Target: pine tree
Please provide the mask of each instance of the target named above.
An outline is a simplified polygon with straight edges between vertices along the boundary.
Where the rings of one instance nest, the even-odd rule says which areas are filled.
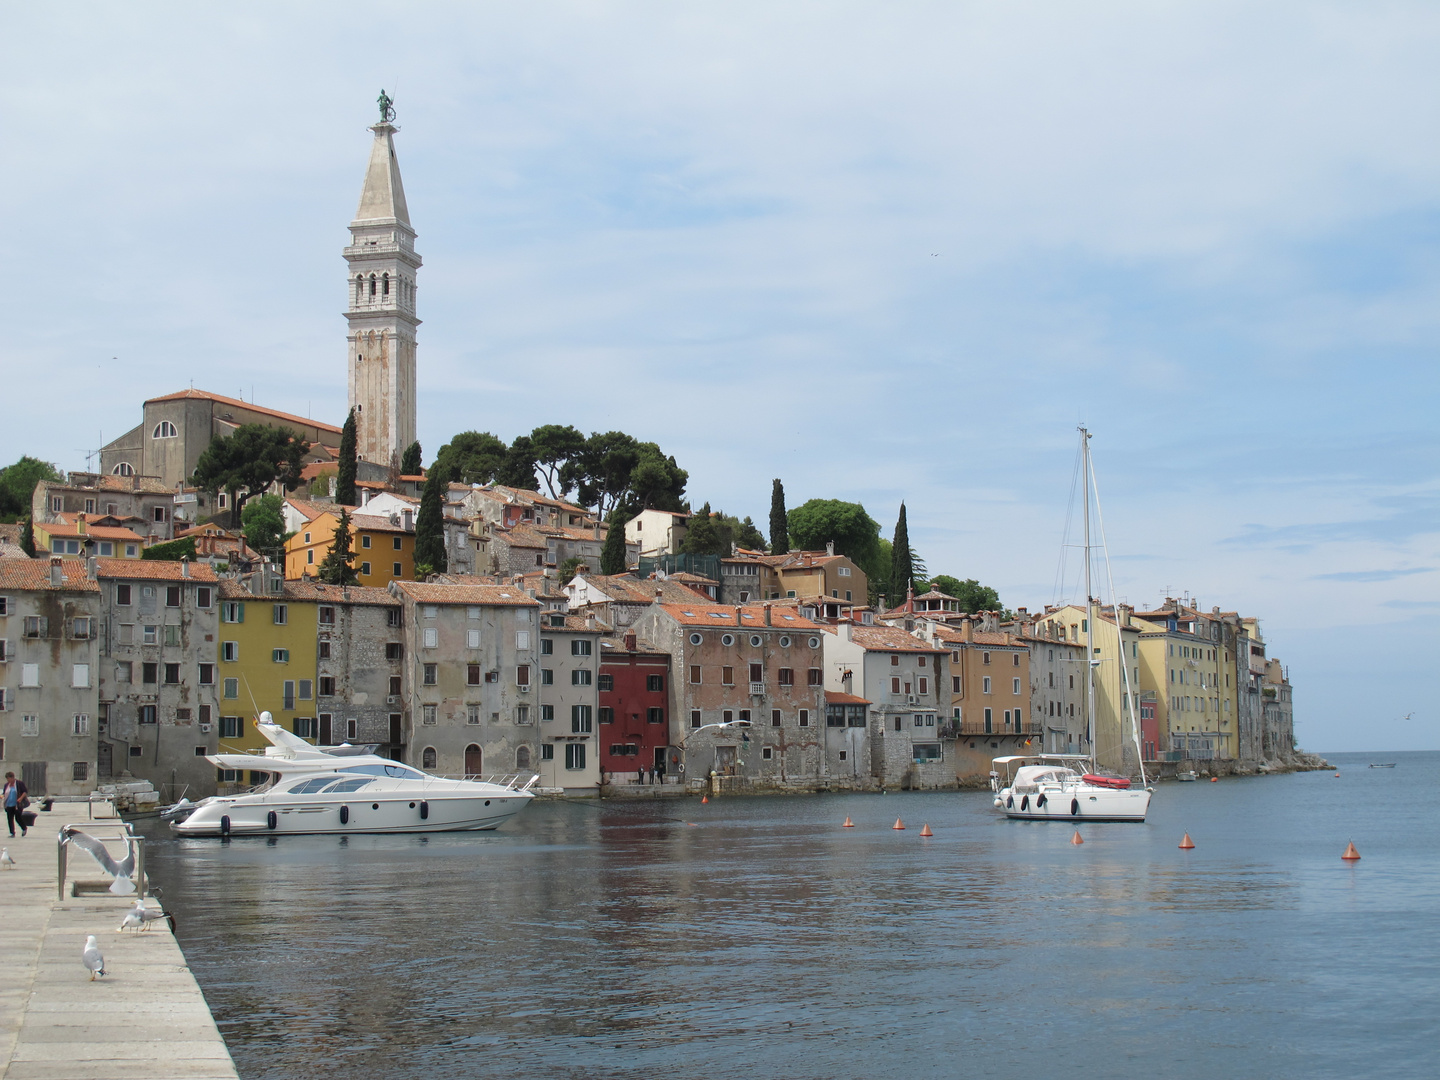
[[[414,441],[406,448],[401,459],[399,470],[402,476],[413,476],[420,475],[422,470],[422,452],[420,442]]]
[[[897,606],[904,602],[904,597],[913,580],[914,572],[912,553],[908,538],[908,530],[906,508],[902,500],[892,545],[892,558],[890,578],[891,600]]]
[[[345,506],[353,506],[358,504],[358,497],[356,489],[357,467],[356,463],[357,447],[357,431],[355,413],[352,407],[343,426],[339,450],[337,483],[335,499],[338,504]]]
[[[333,585],[350,585],[358,582],[358,575],[352,565],[354,556],[351,547],[350,517],[347,510],[342,509],[331,547],[317,569],[317,577],[322,582]]]
[[[781,480],[777,478],[773,481],[769,528],[771,540],[770,552],[776,555],[788,553],[790,549],[788,529],[788,520],[785,503],[784,487]]]
[[[25,554],[32,558],[36,556],[36,552],[32,517],[26,516],[20,538],[20,545]]]
[[[448,566],[444,541],[443,494],[448,485],[443,469],[432,467],[424,487],[416,522],[414,559],[418,572],[423,566],[433,573],[443,573]]]
[[[719,534],[708,500],[698,512],[690,517],[686,535],[680,546],[680,552],[686,554],[729,555],[728,540]]]
[[[605,575],[618,575],[626,572],[627,556],[625,542],[624,520],[620,514],[614,513],[610,518],[607,535],[602,549],[600,563],[600,572]]]

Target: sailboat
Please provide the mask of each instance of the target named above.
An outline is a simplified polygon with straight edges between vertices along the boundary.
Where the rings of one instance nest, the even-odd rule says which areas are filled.
[[[1100,512],[1089,448],[1090,432],[1083,426],[1079,429],[1084,508],[1084,548],[1087,726],[1089,755],[1050,754],[995,757],[990,775],[995,807],[1009,818],[1035,820],[1144,822],[1153,790],[1146,779],[1128,667],[1123,661],[1123,640],[1116,641],[1122,708],[1128,711],[1141,776],[1138,787],[1130,778],[1101,775],[1095,757],[1095,687],[1097,670],[1104,661],[1096,657],[1095,638],[1099,608],[1092,585],[1091,504]],[[1118,618],[1114,622],[1117,639],[1123,636]]]

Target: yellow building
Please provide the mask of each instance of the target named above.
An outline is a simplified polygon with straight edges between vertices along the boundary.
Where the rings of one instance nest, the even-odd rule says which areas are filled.
[[[387,517],[357,513],[350,517],[352,564],[358,575],[358,585],[383,588],[394,580],[414,580],[414,525],[400,516]],[[285,577],[291,580],[316,576],[320,565],[330,550],[339,521],[338,511],[325,511],[309,521],[286,542]]]
[[[1138,772],[1137,740],[1141,701],[1145,690],[1140,653],[1141,627],[1131,618],[1129,609],[1122,605],[1118,625],[1114,609],[1093,605],[1092,609],[1096,623],[1093,634],[1094,696],[1093,734],[1095,759],[1099,765],[1126,774]],[[1047,609],[1038,621],[1072,644],[1086,645],[1090,615],[1082,604]],[[1088,694],[1081,692],[1082,708],[1089,709]]]
[[[70,514],[57,514],[59,520],[52,522],[34,521],[33,528],[36,551],[60,555],[80,556],[93,555],[104,557],[139,559],[145,544],[144,538],[132,530],[121,525],[119,519],[107,516],[98,518],[84,513]]]
[[[254,720],[264,710],[289,731],[313,741],[318,736],[316,703],[317,675],[318,604],[303,586],[298,588],[270,573],[252,577],[250,588],[232,579],[220,583],[220,616],[217,649],[218,665],[220,746],[222,753],[258,749],[270,745],[255,729]],[[221,782],[248,781],[252,778],[228,775]]]
[[[1147,704],[1154,707],[1160,739],[1159,756],[1171,760],[1203,760],[1238,756],[1238,708],[1234,633],[1226,633],[1224,617],[1217,613],[1206,617],[1184,604],[1168,600],[1164,608],[1135,614],[1134,621],[1141,629],[1141,668],[1146,687],[1154,692]]]

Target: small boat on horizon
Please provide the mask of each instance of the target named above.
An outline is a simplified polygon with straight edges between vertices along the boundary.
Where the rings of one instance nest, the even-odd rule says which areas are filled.
[[[1368,767],[1371,768],[1395,768],[1397,763],[1391,762],[1389,763],[1370,763]]]
[[[264,772],[266,781],[250,792],[232,796],[213,796],[189,805],[177,804],[165,813],[175,833],[190,836],[289,835],[492,831],[521,811],[535,797],[531,789],[540,776],[510,778],[504,783],[433,776],[377,754],[368,746],[318,747],[276,725],[269,712],[262,712],[255,728],[272,744],[262,754],[209,754],[206,759],[223,769]]]

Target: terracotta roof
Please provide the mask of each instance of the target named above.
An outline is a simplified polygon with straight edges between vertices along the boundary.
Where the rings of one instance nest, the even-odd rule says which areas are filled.
[[[294,498],[286,498],[285,503],[297,511],[308,520],[313,520],[322,514],[327,513],[338,514],[341,509],[347,509],[353,512],[357,508],[331,503],[322,504]]]
[[[404,593],[417,603],[539,607],[539,602],[531,598],[520,587],[497,585],[452,585],[435,583],[403,582],[398,580],[391,583],[394,588]]]
[[[144,404],[190,399],[206,400],[226,404],[252,412],[266,415],[329,432],[339,436],[341,432],[341,428],[311,419],[263,407],[234,398],[192,388],[171,394],[147,399]]]
[[[709,596],[700,593],[686,585],[669,580],[649,579],[642,580],[629,575],[586,575],[584,579],[615,602],[635,604],[654,604],[658,589],[662,603],[696,604],[709,605],[714,603]]]
[[[350,520],[352,527],[359,531],[385,532],[406,534],[415,532],[413,528],[406,530],[401,522],[392,523],[388,516],[371,515],[358,512],[351,515]]]
[[[914,597],[915,600],[937,599],[948,600],[957,600],[959,599],[944,593],[932,587],[929,591],[919,596]]]
[[[851,626],[851,641],[868,651],[887,652],[941,653],[947,650],[931,646],[898,628],[885,626]]]
[[[82,534],[79,524],[59,523],[37,523],[33,526],[37,532],[43,531],[45,535],[52,537],[78,538],[84,536],[105,540],[142,543],[145,538],[128,529],[105,526],[93,526],[87,523]]]
[[[550,630],[580,632],[586,632],[600,634],[609,633],[612,628],[607,624],[597,619],[591,626],[589,621],[585,616],[571,615],[563,615],[564,625],[559,627],[551,621],[562,613],[554,612],[546,612],[540,616],[540,623],[539,627],[540,631]]]
[[[344,603],[396,607],[400,606],[400,601],[385,589],[355,585],[345,587],[318,582],[312,578],[296,580],[286,580],[284,596],[290,598],[340,604]]]
[[[185,581],[212,584],[219,580],[215,570],[209,564],[201,562],[189,562],[189,574],[184,573],[184,565],[181,561],[108,558],[97,558],[97,570],[99,578],[142,579],[148,580]]]
[[[492,531],[492,536],[502,539],[511,546],[530,549],[546,549],[548,545],[544,536],[532,526],[523,524],[517,524],[507,529],[497,526]]]
[[[808,631],[822,629],[819,625],[801,616],[795,607],[771,606],[771,625],[767,626],[765,620],[766,605],[739,605],[741,622],[737,623],[737,606],[706,603],[696,605],[663,603],[660,608],[682,625],[719,628],[740,626],[745,629],[798,630]]]
[[[111,475],[97,475],[95,485],[54,481],[40,482],[49,489],[71,489],[79,491],[111,491],[121,493],[160,494],[174,494],[174,489],[157,478],[145,476],[135,477],[122,477]]]
[[[867,705],[871,703],[869,699],[841,692],[826,690],[825,694],[826,704],[860,704]]]
[[[667,579],[673,581],[679,581],[683,583],[696,582],[708,585],[717,585],[720,583],[714,579],[703,576],[682,571],[682,572],[668,574]]]
[[[77,559],[66,559],[62,561],[63,586],[58,587],[51,584],[49,557],[22,558],[0,558],[0,588],[25,591],[48,590],[76,592],[99,592],[98,582],[87,578],[85,563]]]
[[[19,544],[24,525],[17,523],[0,523],[0,540],[8,541],[17,545]]]
[[[641,655],[670,656],[664,650],[644,639],[637,636],[635,655]],[[623,637],[607,637],[601,638],[600,645],[601,650],[610,650],[617,653],[626,653]]]
[[[936,625],[936,637],[950,647],[969,645],[984,645],[990,647],[1028,648],[1024,640],[1019,639],[1016,635],[999,632],[974,631],[972,640],[967,641],[960,631]]]
[[[398,478],[402,481],[409,481],[414,482],[423,481],[427,478],[423,471],[419,474],[401,474]]]

